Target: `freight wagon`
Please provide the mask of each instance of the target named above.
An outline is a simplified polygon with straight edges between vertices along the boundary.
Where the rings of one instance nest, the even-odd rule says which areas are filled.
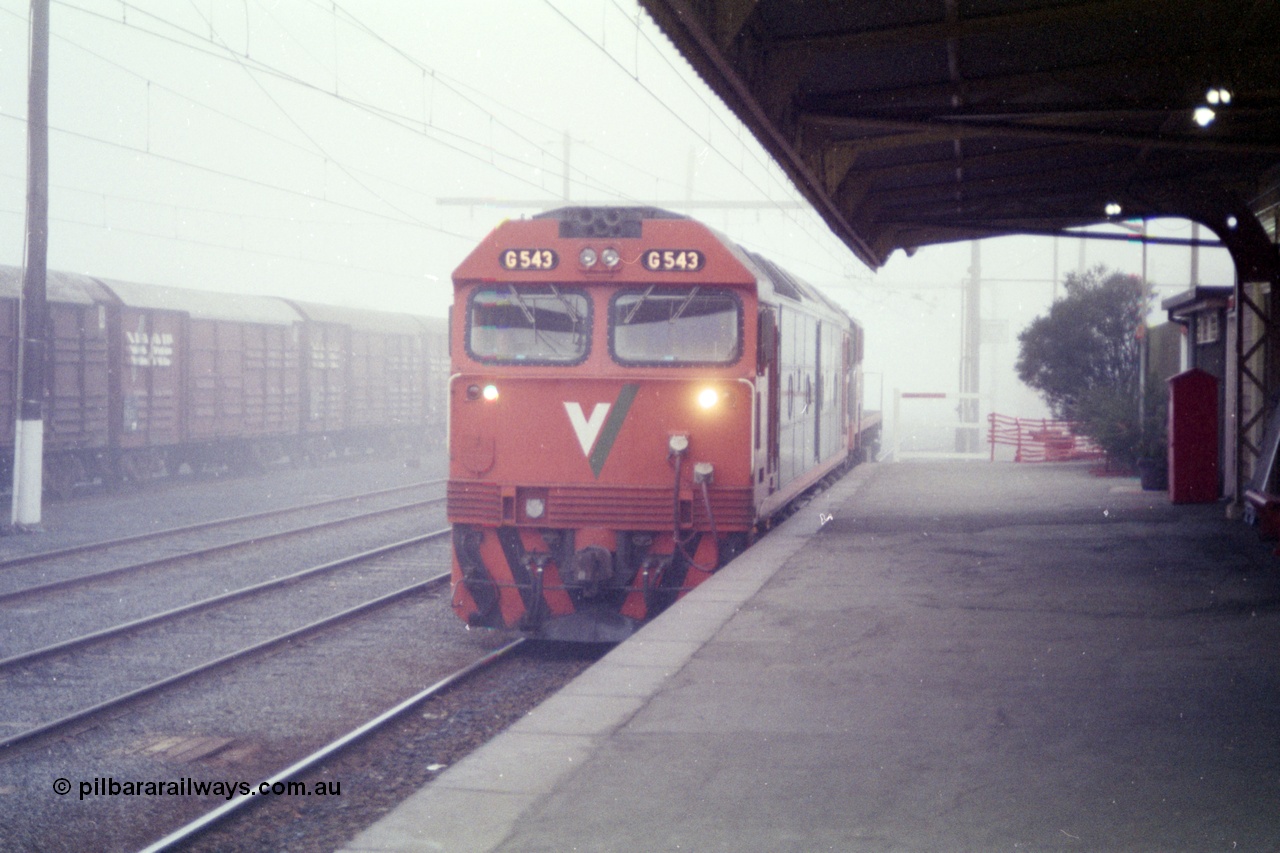
[[[447,328],[443,319],[290,301],[270,296],[216,293],[50,272],[48,286],[45,446],[45,483],[48,492],[63,496],[85,482],[140,482],[184,470],[243,469],[282,459],[297,461],[339,454],[377,450],[420,451],[424,441],[442,432],[447,364]],[[12,478],[21,269],[0,266],[0,388],[0,477]]]

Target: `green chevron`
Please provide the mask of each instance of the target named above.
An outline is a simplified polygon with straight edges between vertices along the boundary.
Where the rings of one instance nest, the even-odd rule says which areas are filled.
[[[615,403],[611,408],[588,460],[594,476],[598,478],[638,391],[638,384],[624,384]]]

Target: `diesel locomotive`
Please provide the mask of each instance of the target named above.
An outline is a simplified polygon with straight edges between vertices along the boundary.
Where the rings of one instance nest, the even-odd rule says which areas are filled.
[[[861,405],[862,330],[838,305],[776,265],[691,218],[647,207],[568,207],[500,225],[456,268],[450,334],[448,515],[453,531],[452,607],[469,626],[513,629],[543,639],[610,642],[620,640],[734,558],[807,488],[858,459],[867,438]]]

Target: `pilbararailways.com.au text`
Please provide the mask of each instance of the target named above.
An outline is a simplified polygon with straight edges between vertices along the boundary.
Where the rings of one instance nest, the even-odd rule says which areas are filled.
[[[299,781],[254,783],[231,780],[203,781],[185,777],[175,780],[118,780],[113,777],[96,777],[91,780],[78,781],[79,799],[108,796],[217,796],[230,800],[237,796],[341,796],[341,785],[339,781],[321,781],[309,783]],[[61,777],[53,781],[53,789],[60,797],[73,791],[72,781]]]

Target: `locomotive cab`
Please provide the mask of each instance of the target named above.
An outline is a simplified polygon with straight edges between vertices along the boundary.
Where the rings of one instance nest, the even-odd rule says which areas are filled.
[[[741,250],[698,222],[651,208],[569,208],[499,226],[455,271],[449,425],[450,471],[447,506],[454,533],[453,608],[469,625],[513,629],[552,640],[617,641],[724,565],[747,545],[761,518],[761,495],[779,491],[777,474],[767,476],[771,453],[758,427],[771,404],[759,371],[771,361],[759,358],[760,273]]]

